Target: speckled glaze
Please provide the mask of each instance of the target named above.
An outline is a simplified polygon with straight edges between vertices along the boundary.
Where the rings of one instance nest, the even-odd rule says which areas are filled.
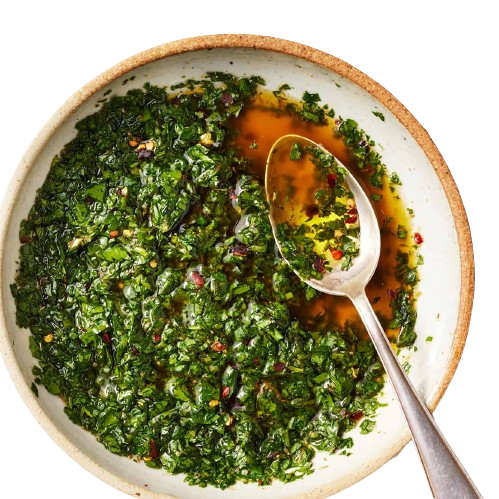
[[[426,262],[421,268],[421,296],[418,303],[418,351],[410,357],[412,366],[410,377],[433,411],[451,380],[460,359],[469,326],[474,290],[474,266],[471,236],[463,204],[448,168],[428,134],[406,108],[381,86],[355,68],[330,55],[300,44],[274,38],[248,35],[216,35],[187,39],[159,46],[134,56],[111,68],[78,91],[57,111],[33,141],[15,172],[3,201],[0,222],[0,345],[2,356],[14,383],[26,404],[46,432],[77,462],[104,481],[130,495],[143,498],[196,497],[226,499],[303,497],[322,498],[340,491],[367,476],[397,454],[409,440],[409,433],[390,387],[385,390],[384,399],[390,404],[379,412],[376,432],[357,438],[354,431],[355,446],[350,457],[321,454],[316,458],[316,472],[300,481],[287,485],[277,482],[267,487],[239,484],[224,491],[210,487],[203,489],[186,485],[181,476],[172,476],[107,452],[90,434],[72,424],[63,412],[63,403],[42,389],[37,399],[30,390],[33,360],[28,348],[28,334],[15,325],[15,307],[9,287],[13,280],[19,251],[18,226],[32,205],[36,191],[44,181],[52,158],[75,134],[74,125],[79,119],[96,111],[95,104],[109,88],[117,96],[148,81],[162,86],[201,76],[208,70],[228,71],[240,75],[258,74],[264,77],[270,90],[285,82],[292,86],[291,95],[299,98],[305,89],[317,93],[341,115],[355,119],[382,148],[383,159],[389,170],[396,170],[404,182],[401,193],[407,205],[415,210],[414,227],[424,234],[425,242],[421,249]],[[372,111],[379,111],[386,117],[384,122],[373,115]],[[427,335],[435,337],[432,343],[424,342]],[[132,76],[136,78],[123,86],[123,81]]]

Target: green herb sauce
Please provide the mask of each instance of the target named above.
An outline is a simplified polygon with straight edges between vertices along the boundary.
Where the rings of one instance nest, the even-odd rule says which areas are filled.
[[[98,111],[77,124],[78,135],[57,156],[29,214],[21,226],[20,268],[12,291],[16,301],[18,325],[31,329],[30,347],[38,365],[33,368],[35,394],[39,385],[65,401],[65,412],[73,422],[92,432],[107,449],[172,473],[185,473],[187,483],[225,488],[239,480],[268,484],[275,478],[287,483],[312,472],[312,459],[318,450],[347,452],[354,442],[345,434],[365,416],[361,432],[372,431],[378,403],[376,397],[383,386],[382,369],[371,343],[360,339],[350,327],[326,327],[318,315],[312,326],[297,319],[294,306],[315,298],[318,293],[302,283],[276,253],[261,178],[253,174],[244,150],[236,147],[232,122],[257,92],[262,78],[240,78],[215,72],[202,81],[190,81],[169,91],[149,85],[129,91],[124,97],[111,97]],[[418,276],[409,259],[399,255],[398,266],[400,289],[394,298],[391,325],[404,331],[399,344],[410,345],[414,340],[415,318],[413,288]],[[338,119],[334,130],[345,142],[361,169],[368,165],[373,185],[382,185],[385,170],[376,151],[357,144],[366,137],[351,120]],[[335,112],[319,105],[319,95],[306,92],[301,103],[285,105],[287,114],[323,127]],[[275,97],[285,101],[283,85]]]

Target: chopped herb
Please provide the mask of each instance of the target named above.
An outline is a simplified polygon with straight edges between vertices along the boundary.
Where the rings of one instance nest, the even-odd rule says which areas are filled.
[[[408,253],[404,253],[399,251],[396,261],[397,261],[396,273],[399,280],[408,287],[412,287],[416,285],[419,280],[417,269],[417,263],[414,267],[410,262],[410,258]]]
[[[288,103],[286,107],[290,112],[294,113],[305,121],[312,122],[316,124],[323,125],[327,124],[327,116],[334,116],[334,111],[328,109],[328,106],[321,106],[317,103],[321,101],[319,94],[315,93],[310,93],[306,91],[302,97],[302,102],[298,106],[293,103]]]
[[[398,185],[402,185],[402,183],[397,173],[396,172],[392,172],[390,176],[390,183],[393,184]]]
[[[305,91],[302,97],[303,102],[308,103],[315,103],[321,101],[319,94],[315,93],[310,93],[307,91]]]
[[[395,299],[391,303],[394,315],[393,319],[389,322],[389,328],[398,330],[399,332],[397,340],[397,345],[400,347],[409,346],[413,345],[416,338],[416,334],[414,330],[416,319],[416,313],[412,306],[413,299],[410,291],[400,289],[396,295]]]
[[[366,419],[361,423],[360,427],[361,429],[361,434],[366,434],[370,433],[374,430],[376,426],[376,422],[372,420]]]
[[[400,225],[400,223],[397,228],[397,231],[396,236],[400,239],[405,239],[407,236],[407,231],[404,225]]]
[[[290,85],[286,84],[282,84],[278,89],[278,90],[272,92],[275,97],[280,100],[285,100],[286,98],[285,94],[284,92],[291,89]]]
[[[340,117],[335,121],[337,134],[341,136],[348,147],[359,168],[362,170],[373,172],[369,175],[369,183],[374,187],[379,189],[383,188],[383,182],[386,175],[386,169],[381,160],[380,154],[374,149],[375,143],[363,130],[359,128],[357,122],[351,119],[344,119]]]
[[[372,111],[372,114],[377,117],[382,121],[383,121],[384,123],[385,119],[384,115],[380,112],[376,111]]]
[[[294,161],[301,159],[302,155],[303,155],[303,151],[300,145],[296,143],[292,145],[290,153],[290,159]]]
[[[122,83],[122,85],[126,85],[129,81],[131,81],[135,80],[135,76],[130,76],[132,77],[125,78]]]

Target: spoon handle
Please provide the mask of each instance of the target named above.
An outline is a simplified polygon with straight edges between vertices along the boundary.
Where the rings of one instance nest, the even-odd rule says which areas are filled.
[[[429,411],[415,390],[396,357],[388,339],[375,314],[364,291],[351,298],[368,331],[389,378],[397,395],[422,462],[434,497],[438,499],[470,499],[481,498],[480,494],[440,431]]]

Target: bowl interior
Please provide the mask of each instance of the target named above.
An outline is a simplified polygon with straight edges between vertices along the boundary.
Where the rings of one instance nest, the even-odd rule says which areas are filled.
[[[316,458],[315,473],[289,485],[277,482],[267,487],[239,484],[224,491],[209,487],[202,490],[184,484],[182,476],[171,476],[109,453],[88,433],[71,423],[64,413],[62,402],[41,388],[37,399],[28,391],[33,379],[31,372],[33,361],[28,346],[28,332],[17,327],[15,321],[15,306],[9,287],[14,279],[19,252],[18,229],[33,203],[36,191],[44,181],[52,158],[75,134],[75,122],[93,112],[106,91],[112,89],[112,95],[120,95],[147,82],[168,86],[192,78],[202,77],[207,71],[224,71],[243,76],[259,75],[265,78],[267,89],[274,90],[284,83],[291,85],[290,95],[299,99],[305,90],[319,93],[323,102],[333,107],[338,115],[354,119],[376,142],[389,170],[398,172],[403,184],[401,192],[407,206],[415,210],[414,228],[423,234],[425,241],[421,249],[425,264],[419,268],[421,279],[417,326],[417,352],[405,355],[411,362],[410,377],[427,402],[434,405],[441,392],[455,350],[453,346],[458,320],[462,271],[456,226],[450,204],[438,176],[423,149],[395,115],[368,91],[336,72],[296,56],[262,49],[222,47],[185,52],[157,59],[134,68],[105,84],[95,82],[61,110],[37,138],[17,171],[8,191],[2,242],[2,295],[5,326],[3,339],[6,362],[14,380],[25,401],[47,432],[82,465],[109,483],[133,495],[138,492],[144,497],[168,496],[218,498],[278,498],[309,494],[313,497],[324,497],[348,486],[367,475],[396,454],[408,440],[408,431],[390,386],[383,391],[388,406],[380,410],[375,432],[355,438],[352,456],[319,454]],[[382,112],[386,120],[381,121],[372,111]],[[434,337],[432,342],[425,341],[428,336]]]

